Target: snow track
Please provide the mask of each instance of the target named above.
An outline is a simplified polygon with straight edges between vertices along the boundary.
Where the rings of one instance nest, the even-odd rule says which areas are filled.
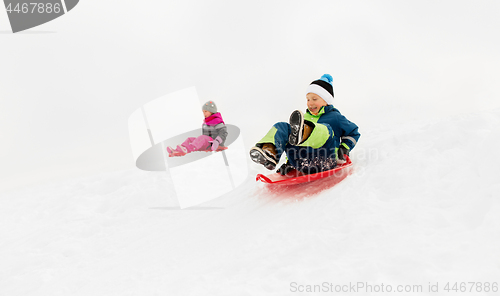
[[[291,282],[303,285],[319,285],[325,282],[342,285],[359,282],[390,285],[423,285],[424,292],[403,295],[423,295],[429,282],[466,281],[497,281],[500,277],[500,236],[499,168],[498,143],[490,140],[500,138],[500,109],[434,122],[413,123],[394,129],[364,130],[359,144],[352,154],[354,173],[333,188],[324,180],[294,188],[271,189],[253,180],[258,169],[254,166],[247,182],[229,194],[195,208],[179,210],[165,174],[135,170],[112,173],[10,193],[0,198],[0,295],[291,295]]]

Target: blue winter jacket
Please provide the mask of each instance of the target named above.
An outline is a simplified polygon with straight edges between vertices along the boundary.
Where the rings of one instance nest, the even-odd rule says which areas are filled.
[[[339,110],[333,107],[333,105],[328,105],[321,108],[317,115],[312,115],[307,108],[304,118],[309,121],[326,124],[330,125],[334,133],[334,138],[337,149],[341,144],[350,151],[354,148],[360,136],[357,125],[350,121],[344,116],[340,112]]]
[[[287,143],[285,149],[289,163],[298,170],[305,173],[313,173],[332,169],[337,165],[336,161],[337,157],[337,150],[341,144],[350,151],[356,144],[360,136],[357,125],[353,123],[346,118],[336,109],[331,104],[320,109],[318,115],[313,115],[307,109],[303,119],[316,123],[320,123],[326,126],[329,132],[333,137],[329,138],[321,148],[313,149],[312,147],[294,146]],[[275,142],[286,143],[288,139],[285,134],[280,133],[276,138]],[[284,125],[280,128],[285,129],[285,123],[279,123],[274,126]],[[279,152],[281,147],[277,146]]]

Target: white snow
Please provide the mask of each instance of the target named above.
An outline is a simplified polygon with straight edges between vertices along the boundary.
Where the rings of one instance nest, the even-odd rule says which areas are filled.
[[[267,1],[184,0],[180,1],[84,1],[64,16],[26,32],[11,34],[7,14],[0,11],[0,296],[201,295],[385,295],[350,291],[341,293],[292,292],[328,283],[344,287],[365,282],[374,285],[421,285],[423,290],[392,295],[499,295],[476,290],[460,293],[443,291],[446,283],[481,282],[484,286],[500,279],[499,139],[500,135],[500,38],[500,2],[492,0],[474,1],[445,0],[439,1]],[[250,162],[248,179],[234,191],[191,209],[180,210],[167,173],[139,171],[135,166],[126,122],[134,111],[159,97],[195,85],[202,101],[215,100],[226,123],[240,127],[246,150],[262,137],[276,121],[286,121],[293,109],[305,110],[304,92],[308,84],[327,72],[334,77],[335,106],[360,127],[361,138],[353,153],[354,173],[333,188],[326,179],[294,188],[267,188],[252,178],[266,170]],[[171,105],[171,113],[185,114],[193,110],[183,101]],[[439,283],[439,292],[428,293],[428,286]]]
[[[500,109],[455,117],[433,122],[414,122],[394,128],[385,127],[365,132],[353,153],[354,173],[333,188],[324,180],[293,188],[271,189],[250,179],[233,192],[195,208],[180,211],[165,173],[128,170],[13,192],[0,199],[0,295],[308,295],[313,293],[293,293],[294,287],[327,283],[338,285],[365,282],[374,285],[422,285],[423,291],[403,295],[432,295],[426,292],[429,283],[439,282],[441,295],[446,294],[442,289],[447,282],[498,282],[500,277],[500,246],[499,155],[491,140],[500,136]],[[252,165],[251,177],[264,170]],[[360,291],[341,295],[370,295]],[[470,295],[495,295],[477,292]]]

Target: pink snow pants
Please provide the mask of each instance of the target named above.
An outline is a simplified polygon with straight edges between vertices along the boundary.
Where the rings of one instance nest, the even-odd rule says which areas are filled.
[[[211,144],[207,141],[212,141],[213,139],[209,136],[203,135],[201,135],[197,137],[190,137],[185,140],[181,145],[187,148],[188,152],[198,151],[202,151],[205,150],[211,146]]]

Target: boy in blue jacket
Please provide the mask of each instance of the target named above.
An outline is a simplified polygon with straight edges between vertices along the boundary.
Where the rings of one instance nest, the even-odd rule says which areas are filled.
[[[310,174],[333,169],[337,164],[345,161],[345,157],[355,146],[360,136],[357,125],[348,120],[332,105],[334,96],[332,83],[333,79],[331,75],[325,74],[319,79],[312,82],[308,87],[306,92],[307,104],[307,109],[305,114],[298,110],[293,111],[288,122],[277,122],[271,129],[250,151],[250,156],[253,161],[263,165],[270,170],[274,170],[284,151],[289,160],[277,171],[284,175],[294,169],[306,174]]]

